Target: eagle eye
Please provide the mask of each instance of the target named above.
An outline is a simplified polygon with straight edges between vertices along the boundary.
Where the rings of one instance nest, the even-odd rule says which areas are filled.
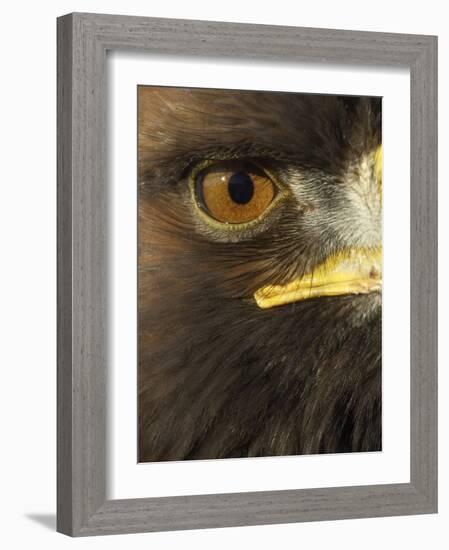
[[[251,163],[236,161],[226,161],[209,165],[197,174],[194,182],[195,200],[200,209],[215,221],[225,224],[245,224],[256,220],[262,216],[272,203],[277,193],[277,188],[271,179],[262,169]]]

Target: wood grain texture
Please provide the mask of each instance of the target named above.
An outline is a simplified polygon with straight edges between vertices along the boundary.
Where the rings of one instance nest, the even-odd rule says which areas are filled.
[[[428,36],[331,30],[86,14],[71,14],[58,19],[58,511],[58,531],[74,536],[295,522],[436,512],[437,507],[437,138],[437,38]],[[283,62],[306,61],[333,63],[357,63],[410,67],[411,75],[411,483],[353,487],[187,496],[106,501],[106,391],[108,356],[107,263],[108,228],[106,154],[106,51],[112,49],[184,56],[246,58]]]
[[[421,52],[411,68],[411,234],[411,448],[411,482],[417,490],[428,496],[436,511],[437,505],[437,321],[438,307],[437,296],[437,258],[438,252],[437,215],[437,45],[436,40]]]
[[[68,17],[58,20],[57,67],[58,76],[57,81],[58,111],[57,124],[58,153],[57,158],[57,249],[58,253],[57,272],[57,316],[58,320],[57,343],[57,461],[57,498],[58,504],[57,529],[62,532],[70,533],[72,528],[72,503],[73,499],[72,484],[72,385],[71,381],[72,363],[72,336],[71,332],[72,304],[71,300],[72,290],[71,276],[72,264],[71,252],[72,242],[71,222],[72,218],[71,174],[72,158],[71,140],[72,116],[72,58],[71,54],[72,42],[72,18]]]

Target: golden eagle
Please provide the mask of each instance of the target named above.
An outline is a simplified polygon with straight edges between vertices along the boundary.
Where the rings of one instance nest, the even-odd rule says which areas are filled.
[[[150,461],[284,455],[381,450],[381,98],[270,92],[138,87],[139,222],[138,235],[139,462]]]

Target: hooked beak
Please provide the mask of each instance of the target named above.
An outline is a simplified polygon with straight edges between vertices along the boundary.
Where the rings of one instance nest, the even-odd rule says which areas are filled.
[[[352,249],[340,252],[328,258],[311,272],[285,285],[268,285],[256,291],[254,297],[258,306],[264,309],[313,298],[357,294],[368,294],[372,292],[380,292],[382,287],[382,276],[381,272],[382,256],[382,250],[379,248],[374,250],[360,249]]]

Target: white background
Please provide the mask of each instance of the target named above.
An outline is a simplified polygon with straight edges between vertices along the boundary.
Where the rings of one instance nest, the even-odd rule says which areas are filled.
[[[445,163],[449,146],[447,98],[449,94],[449,34],[444,4],[437,0],[424,2],[396,2],[378,0],[372,3],[322,1],[318,3],[281,1],[263,3],[235,1],[217,2],[174,1],[152,2],[131,0],[113,2],[91,1],[60,2],[16,2],[3,9],[0,53],[2,70],[0,116],[2,165],[0,210],[1,266],[0,303],[3,383],[1,389],[1,491],[2,545],[7,548],[25,547],[64,548],[73,545],[78,548],[120,548],[125,544],[138,548],[252,548],[293,547],[375,549],[400,545],[406,548],[446,548],[449,514],[447,421],[449,417],[448,374],[444,367],[449,358],[444,342],[448,327],[444,309],[449,306],[446,288],[441,284],[441,311],[440,427],[440,514],[435,516],[392,518],[155,534],[71,540],[54,532],[55,492],[55,208],[55,90],[55,17],[67,12],[80,11],[296,25],[413,33],[439,34],[440,66],[440,181],[448,179]],[[449,221],[445,209],[449,199],[448,186],[440,185],[440,232],[443,252]],[[442,253],[440,280],[445,282],[449,277],[447,257]]]
[[[110,285],[110,356],[108,389],[109,435],[108,493],[110,498],[127,498],[354,485],[410,482],[410,386],[409,379],[410,317],[410,229],[409,203],[410,193],[410,72],[404,69],[339,67],[320,64],[276,64],[241,61],[182,60],[163,57],[114,52],[108,58],[108,125],[109,129],[108,152],[111,204],[110,270],[113,275]],[[137,99],[136,88],[139,83],[173,86],[204,86],[216,88],[272,89],[274,81],[276,90],[382,96],[383,181],[383,229],[386,236],[383,248],[383,308],[382,371],[383,401],[382,452],[337,454],[310,456],[190,461],[137,464],[137,344],[136,340],[137,280],[137,196],[128,183],[137,181],[136,151],[137,147]]]

